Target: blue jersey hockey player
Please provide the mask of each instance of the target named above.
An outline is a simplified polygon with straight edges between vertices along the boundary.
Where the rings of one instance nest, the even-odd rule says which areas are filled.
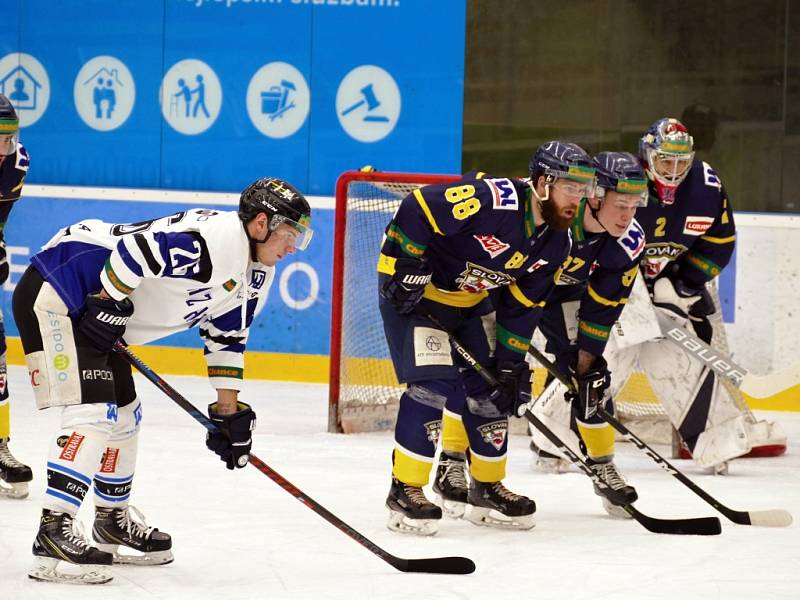
[[[475,175],[451,184],[425,186],[406,197],[388,226],[379,261],[380,309],[397,379],[408,386],[400,401],[395,437],[391,488],[387,499],[390,529],[424,535],[435,533],[443,512],[427,500],[422,490],[429,480],[444,411],[462,420],[468,441],[471,484],[463,500],[472,506],[468,517],[477,524],[522,528],[533,527],[534,501],[504,488],[507,441],[507,416],[530,397],[530,371],[524,355],[556,276],[570,249],[569,225],[581,200],[593,187],[594,173],[589,156],[577,145],[553,141],[539,147],[531,163],[531,181]],[[415,310],[418,303],[456,334],[483,365],[495,371],[502,387],[493,390],[458,358],[450,346],[447,334]],[[455,456],[463,470],[465,455]]]

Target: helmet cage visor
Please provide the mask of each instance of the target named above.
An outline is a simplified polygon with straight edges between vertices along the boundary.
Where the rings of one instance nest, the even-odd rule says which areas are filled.
[[[694,152],[680,153],[670,153],[651,149],[648,153],[648,166],[654,178],[663,184],[669,186],[677,186],[685,179],[691,167],[694,156]]]
[[[558,182],[558,187],[561,192],[572,197],[591,197],[594,193],[596,184],[595,169],[591,167],[577,166],[569,166],[567,171],[550,168],[545,169],[545,184],[554,184]]]
[[[270,217],[268,228],[270,232],[275,232],[281,224],[289,225],[294,231],[288,232],[295,248],[302,251],[307,249],[313,236],[313,230],[307,225],[310,225],[310,218],[306,216],[302,216],[299,223],[284,215],[276,214]]]

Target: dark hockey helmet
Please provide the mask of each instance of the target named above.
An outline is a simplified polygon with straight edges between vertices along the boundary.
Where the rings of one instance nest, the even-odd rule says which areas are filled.
[[[307,200],[296,188],[287,182],[277,178],[268,177],[257,180],[248,186],[241,194],[238,211],[239,217],[243,223],[247,223],[263,211],[269,218],[268,229],[270,233],[284,223],[293,227],[298,233],[295,243],[296,248],[302,250],[307,248],[313,235],[313,231],[310,227],[311,209]],[[253,240],[260,243],[269,238],[269,233],[261,240]]]
[[[648,189],[646,176],[639,160],[632,154],[625,152],[600,152],[593,158],[592,163],[596,170],[597,184],[594,196],[602,200],[605,196],[606,191],[612,191],[624,194],[636,195],[639,199],[638,206],[646,206],[648,197]]]
[[[694,157],[693,140],[684,124],[674,118],[663,118],[653,123],[639,142],[639,157],[644,165],[647,177],[654,182],[658,196],[663,203],[670,204],[674,201],[675,191],[688,174]]]
[[[13,106],[7,97],[0,93],[0,156],[13,154],[16,149],[19,127],[19,122],[17,114]]]
[[[592,194],[595,181],[595,175],[591,157],[579,146],[573,143],[550,141],[540,146],[533,155],[529,164],[529,171],[531,179],[531,185],[535,188],[540,176],[545,176],[545,185],[549,186],[559,179],[566,179],[586,184],[585,197]]]

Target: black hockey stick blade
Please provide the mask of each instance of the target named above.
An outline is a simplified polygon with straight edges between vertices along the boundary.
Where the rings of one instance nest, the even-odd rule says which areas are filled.
[[[655,533],[679,535],[718,535],[722,532],[720,520],[716,517],[681,518],[679,519],[666,519],[651,517],[640,512],[631,504],[621,507],[644,527],[648,530]]]
[[[626,426],[603,407],[598,407],[598,414],[623,436],[628,441],[644,452],[660,467],[678,480],[728,519],[736,524],[766,527],[788,527],[793,521],[791,514],[787,511],[782,509],[772,509],[752,511],[740,511],[729,508],[710,495],[654,450]]]
[[[469,574],[475,571],[476,567],[473,561],[465,557],[448,557],[421,559],[406,559],[397,557],[389,553],[351,527],[320,504],[308,496],[255,455],[251,453],[249,463],[286,491],[341,531],[356,541],[399,571],[444,574]],[[198,409],[122,344],[118,341],[113,348],[141,373],[210,432],[218,431],[217,426],[202,412]]]

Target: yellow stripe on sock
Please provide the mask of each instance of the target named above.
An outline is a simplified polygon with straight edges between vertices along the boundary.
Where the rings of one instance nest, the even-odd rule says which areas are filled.
[[[0,438],[6,438],[10,436],[10,417],[9,419],[10,410],[8,401],[4,401],[0,406]]]
[[[467,434],[460,416],[456,415],[445,410],[443,413],[443,419],[441,437],[442,447],[443,451],[454,453],[465,453],[469,445]]]
[[[580,435],[586,446],[589,457],[596,460],[603,458],[613,457],[614,453],[615,445],[614,431],[610,425],[605,423],[599,425],[591,426],[578,422],[577,424]]]
[[[419,487],[427,485],[432,467],[432,457],[426,461],[417,455],[412,456],[406,453],[401,447],[396,447],[394,451],[394,462],[392,473],[397,479],[406,484]]]
[[[501,457],[491,459],[483,457],[471,452],[470,455],[470,474],[475,480],[487,483],[504,480],[506,473],[506,464],[507,460],[505,455]]]

